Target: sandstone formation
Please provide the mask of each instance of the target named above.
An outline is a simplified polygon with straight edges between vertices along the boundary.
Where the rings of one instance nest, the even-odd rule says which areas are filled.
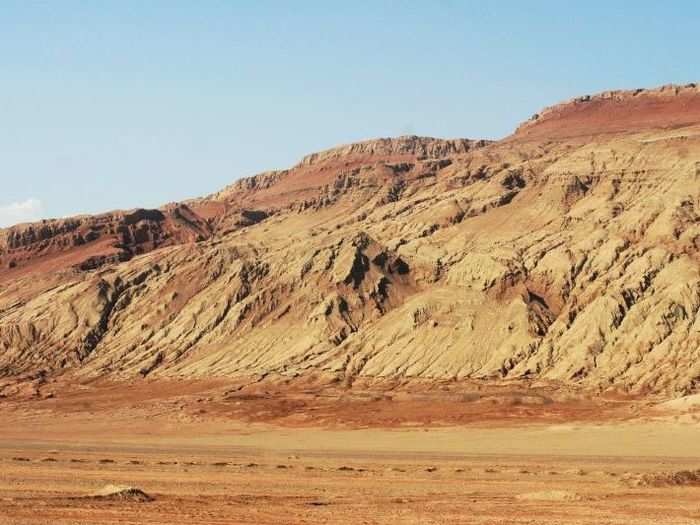
[[[700,88],[689,86],[592,95],[549,108],[502,141],[444,140],[411,136],[362,142],[307,156],[295,167],[242,179],[216,194],[156,210],[141,210],[22,225],[0,231],[0,387],[20,377],[41,381],[54,375],[122,380],[142,378],[272,377],[352,384],[359,378],[408,379],[523,379],[575,383],[585,388],[631,392],[691,393],[700,389]]]

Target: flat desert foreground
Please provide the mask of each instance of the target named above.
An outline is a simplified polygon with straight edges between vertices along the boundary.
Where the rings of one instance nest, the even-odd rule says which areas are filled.
[[[89,386],[48,399],[0,400],[0,524],[278,524],[282,523],[533,524],[700,524],[700,419],[692,403],[667,413],[645,402],[623,400],[597,421],[590,416],[593,403],[540,402],[511,391],[483,392],[479,403],[474,396],[407,392],[391,400],[344,394],[325,402],[297,395],[234,396],[226,385],[208,384]],[[421,418],[427,411],[435,415],[431,425]]]

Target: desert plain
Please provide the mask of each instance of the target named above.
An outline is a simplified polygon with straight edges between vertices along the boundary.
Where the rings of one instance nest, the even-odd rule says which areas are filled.
[[[306,385],[278,387],[265,384],[249,387],[218,381],[146,382],[127,389],[121,384],[101,383],[63,388],[61,397],[3,403],[0,425],[0,524],[239,524],[319,523],[502,524],[700,524],[700,411],[696,400],[666,403],[630,398],[603,399],[524,385],[442,384],[367,385],[353,392],[327,390],[323,397],[308,391]]]

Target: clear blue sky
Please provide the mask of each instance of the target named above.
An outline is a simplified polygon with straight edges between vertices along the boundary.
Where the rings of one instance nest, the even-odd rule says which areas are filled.
[[[614,88],[631,88],[700,80],[698,68],[700,1],[612,1],[562,2],[528,1],[282,2],[251,1],[39,1],[3,0],[0,11],[0,225],[21,219],[153,205],[212,192],[240,177],[268,169],[288,167],[308,152],[361,139],[410,133],[445,137],[500,138],[542,107],[573,96]]]

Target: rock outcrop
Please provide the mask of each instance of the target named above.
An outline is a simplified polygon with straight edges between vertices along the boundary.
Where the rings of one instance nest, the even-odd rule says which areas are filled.
[[[573,383],[595,390],[690,393],[700,390],[700,98],[695,85],[587,97],[546,110],[507,139],[497,142],[406,137],[365,142],[307,156],[295,167],[238,181],[215,195],[164,208],[45,222],[0,230],[0,377],[41,379],[53,375],[111,379],[233,377],[317,378],[351,386],[358,378],[519,379]]]
[[[116,212],[95,216],[85,216],[20,225],[0,231],[0,271],[27,268],[33,273],[42,268],[41,262],[49,262],[44,265],[46,270],[60,269],[68,266],[82,270],[92,270],[109,263],[122,262],[157,248],[185,242],[206,240],[211,236],[212,231],[210,225],[184,204],[166,206],[163,210],[150,210],[140,209],[127,212]]]

